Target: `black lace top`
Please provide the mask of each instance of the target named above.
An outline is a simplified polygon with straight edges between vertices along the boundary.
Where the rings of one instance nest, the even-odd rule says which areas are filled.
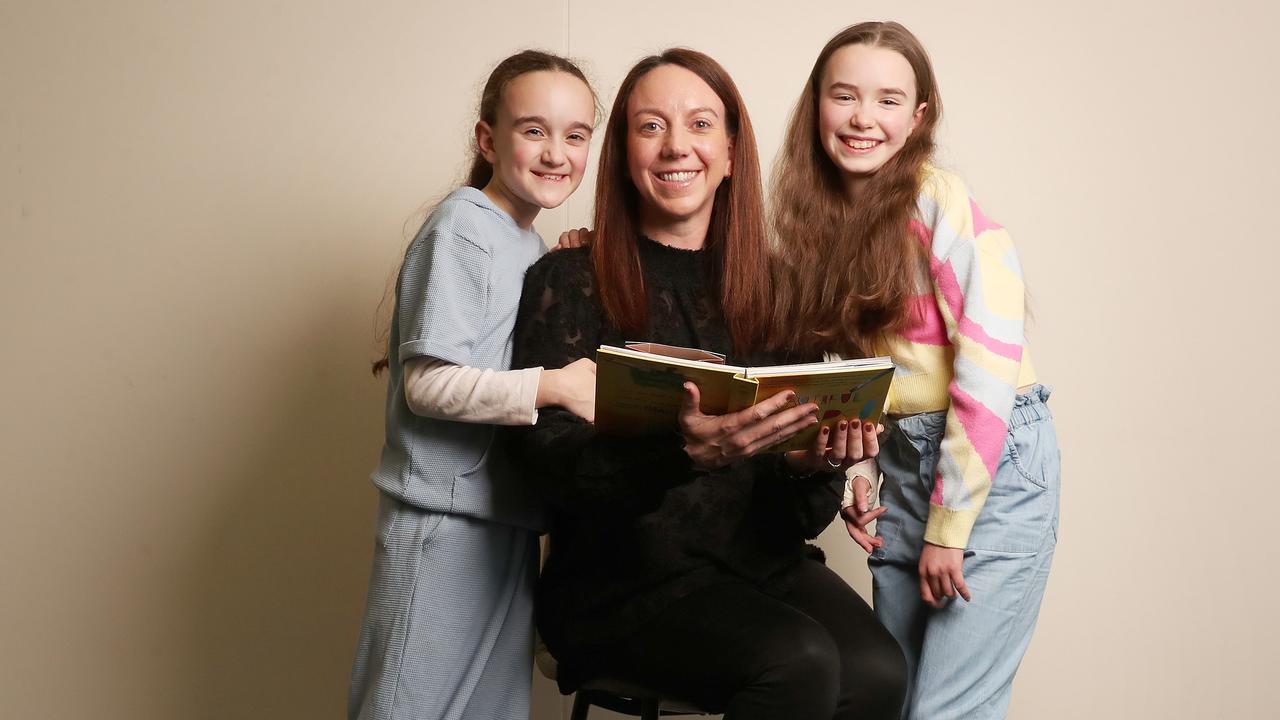
[[[778,454],[763,455],[711,471],[694,468],[677,433],[640,439],[598,436],[593,426],[562,409],[542,409],[535,427],[512,429],[514,456],[550,506],[552,547],[539,584],[537,610],[539,630],[561,664],[561,687],[572,688],[594,651],[638,630],[643,622],[697,587],[742,579],[769,591],[781,591],[805,553],[805,540],[819,534],[838,512],[841,476],[830,472],[798,479]],[[621,345],[627,341],[651,341],[723,352],[734,365],[749,359],[733,356],[714,278],[709,278],[703,252],[674,249],[643,238],[639,245],[652,329],[647,337],[625,337],[605,319],[595,293],[588,248],[551,252],[528,270],[516,328],[515,367],[560,367],[581,357],[592,357],[599,344]]]

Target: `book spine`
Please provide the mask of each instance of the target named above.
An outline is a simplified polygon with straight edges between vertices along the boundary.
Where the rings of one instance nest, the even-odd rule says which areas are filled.
[[[751,406],[763,398],[756,398],[759,387],[759,381],[739,375],[734,376],[730,384],[729,393],[728,412],[736,412]]]

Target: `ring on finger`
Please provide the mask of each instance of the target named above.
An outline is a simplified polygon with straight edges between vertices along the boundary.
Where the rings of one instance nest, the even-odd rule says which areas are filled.
[[[824,455],[824,458],[829,466],[833,469],[837,469],[841,467],[843,463],[840,461],[834,461],[829,457]]]

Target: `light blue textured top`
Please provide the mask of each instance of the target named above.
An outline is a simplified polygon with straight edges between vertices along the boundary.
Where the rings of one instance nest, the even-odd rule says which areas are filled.
[[[408,503],[431,510],[453,513],[539,530],[545,522],[542,507],[510,464],[496,428],[492,425],[456,422],[416,416],[407,406],[403,383],[403,362],[417,356],[429,356],[455,364],[485,369],[508,370],[512,359],[512,337],[525,272],[546,250],[537,232],[522,229],[478,189],[461,186],[435,208],[407,250],[397,284],[397,299],[391,330],[385,440],[379,465],[371,477],[379,489]]]

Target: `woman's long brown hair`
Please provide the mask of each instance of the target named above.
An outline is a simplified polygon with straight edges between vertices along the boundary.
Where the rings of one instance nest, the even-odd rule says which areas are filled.
[[[926,164],[935,149],[934,133],[943,109],[930,60],[921,42],[902,25],[892,22],[867,22],[848,27],[832,38],[820,52],[793,111],[773,176],[772,219],[782,289],[775,307],[772,344],[800,355],[814,355],[830,350],[852,357],[870,353],[877,339],[911,321],[911,301],[927,268],[927,252],[910,232]],[[842,47],[858,44],[889,49],[901,54],[914,70],[917,103],[927,103],[923,118],[899,152],[874,173],[852,202],[840,172],[823,148],[817,121],[822,79],[829,58]]]
[[[737,352],[754,349],[766,339],[769,314],[769,290],[768,253],[759,162],[753,128],[740,93],[725,69],[709,56],[691,49],[675,48],[640,60],[622,81],[609,115],[600,160],[594,208],[594,238],[591,252],[596,283],[603,309],[610,320],[629,337],[640,338],[649,333],[648,307],[637,243],[640,233],[640,197],[629,176],[627,158],[628,115],[626,106],[637,83],[649,72],[662,65],[675,65],[695,73],[715,92],[725,106],[727,126],[732,142],[732,176],[724,179],[716,192],[705,248],[711,260],[710,267],[720,278],[720,302]]]
[[[491,72],[482,91],[476,120],[485,122],[491,127],[496,126],[498,111],[506,88],[516,79],[526,74],[541,71],[566,73],[582,81],[591,92],[595,101],[595,92],[582,70],[571,60],[554,54],[532,49],[519,52],[504,59]],[[471,140],[471,159],[464,185],[482,190],[492,178],[494,167],[482,156],[474,134]],[[389,366],[389,350],[384,349],[384,356],[372,363],[372,374],[378,375]],[[394,289],[388,289],[379,305],[378,316],[383,318],[388,297],[394,294]],[[377,340],[385,344],[390,327],[376,331]],[[599,103],[596,99],[597,117],[599,112]]]

